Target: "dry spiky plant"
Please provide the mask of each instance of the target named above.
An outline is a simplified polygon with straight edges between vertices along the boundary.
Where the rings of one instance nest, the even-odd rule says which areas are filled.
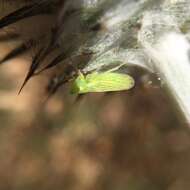
[[[100,27],[95,17],[99,17],[101,10],[96,11],[96,15],[95,12],[87,14],[83,11],[82,2],[77,1],[57,0],[36,0],[30,1],[19,0],[15,1],[1,1],[1,7],[5,13],[0,20],[0,30],[6,30],[6,34],[2,38],[9,40],[18,40],[19,37],[22,41],[20,45],[14,49],[0,61],[1,64],[30,50],[35,51],[35,54],[26,77],[20,90],[20,92],[29,79],[34,76],[63,62],[65,62],[65,67],[63,73],[53,79],[54,82],[51,86],[50,93],[54,92],[62,84],[68,81],[73,70],[73,67],[67,66],[70,58],[73,56],[77,56],[78,49],[82,46],[89,37],[94,35],[98,31]],[[42,63],[50,53],[52,55],[50,59],[43,66]],[[86,17],[82,21],[82,17]],[[88,52],[86,55],[90,55]]]

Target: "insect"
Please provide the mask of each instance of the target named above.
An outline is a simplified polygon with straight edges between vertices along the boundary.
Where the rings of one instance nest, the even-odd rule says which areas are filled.
[[[134,88],[135,83],[134,79],[129,75],[127,74],[123,74],[114,72],[110,72],[106,71],[108,72],[103,72],[97,73],[97,72],[85,75],[83,75],[80,71],[78,77],[75,79],[71,87],[71,93],[74,94],[82,94],[92,92],[106,92],[119,91],[131,89],[133,86]]]

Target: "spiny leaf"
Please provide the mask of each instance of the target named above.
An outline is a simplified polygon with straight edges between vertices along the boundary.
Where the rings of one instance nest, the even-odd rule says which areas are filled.
[[[64,53],[62,53],[59,55],[51,62],[46,66],[36,73],[36,74],[40,74],[42,72],[55,66],[65,59],[67,55]]]
[[[0,36],[0,42],[6,42],[16,40],[20,38],[20,35],[17,33],[10,32],[12,33],[8,33],[1,35]]]
[[[51,2],[52,1],[46,0],[42,0],[36,3],[30,4],[32,5],[27,5],[13,12],[6,16],[1,19],[0,20],[0,28],[2,28],[14,23],[18,22],[18,21],[26,18],[29,17],[41,14],[49,14],[47,13],[51,12],[49,6]]]
[[[18,94],[20,94],[20,93],[30,78],[35,75],[35,72],[38,67],[39,67],[41,62],[45,59],[47,55],[53,51],[55,49],[51,49],[51,47],[44,49],[44,48],[43,46],[35,56],[30,67],[28,72],[20,89]]]
[[[31,49],[32,45],[34,42],[33,40],[29,40],[29,42],[23,43],[19,46],[14,49],[10,52],[1,60],[0,59],[0,64],[3,64],[5,62],[18,56],[25,53],[26,52]],[[28,45],[29,44],[31,45]]]
[[[30,78],[33,76],[34,72],[38,66],[39,63],[38,60],[43,50],[43,48],[41,48],[35,56],[32,63],[26,76],[22,85],[21,86],[20,90],[19,90],[18,94],[20,94],[22,90]]]

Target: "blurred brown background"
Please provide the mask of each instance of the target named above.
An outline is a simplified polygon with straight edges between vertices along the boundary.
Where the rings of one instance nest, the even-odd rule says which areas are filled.
[[[68,93],[68,87],[63,87],[44,105],[44,101],[46,97],[45,89],[48,79],[47,73],[33,78],[26,86],[20,95],[17,95],[20,86],[24,78],[30,62],[28,57],[19,57],[11,62],[7,62],[0,67],[0,190],[20,190],[24,189],[31,190],[37,189],[44,190],[48,190],[53,189],[58,190],[62,189],[73,190],[145,190],[184,190],[190,188],[190,135],[188,127],[181,119],[172,102],[163,89],[159,84],[155,84],[154,79],[147,72],[142,75],[149,80],[138,80],[135,88],[128,92],[89,94],[76,102],[74,97]],[[0,50],[2,58],[7,52],[7,50],[12,48],[12,44],[5,43]],[[149,81],[153,81],[152,85]]]

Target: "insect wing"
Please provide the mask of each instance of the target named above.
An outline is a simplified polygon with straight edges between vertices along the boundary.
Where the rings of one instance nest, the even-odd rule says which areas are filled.
[[[134,85],[135,83],[133,78],[129,75],[125,74],[113,73],[106,72],[104,73],[96,73],[87,75],[86,77],[87,85],[88,83],[89,92],[101,92],[118,91],[131,89]]]

